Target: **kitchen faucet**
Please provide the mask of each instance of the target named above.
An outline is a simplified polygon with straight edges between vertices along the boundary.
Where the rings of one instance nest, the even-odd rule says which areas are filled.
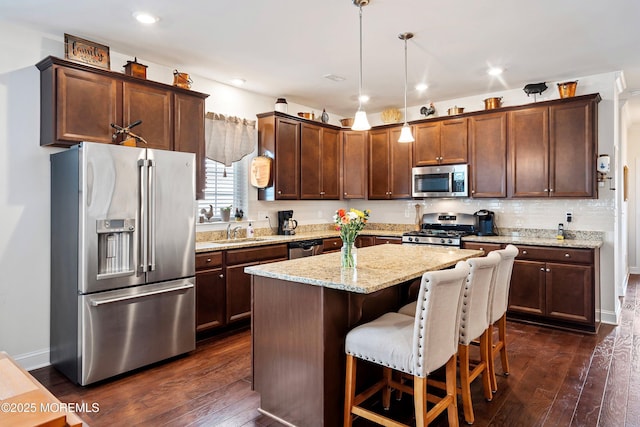
[[[237,237],[237,232],[240,228],[241,230],[241,226],[238,226],[234,227],[231,231],[233,234],[233,238],[236,239]]]

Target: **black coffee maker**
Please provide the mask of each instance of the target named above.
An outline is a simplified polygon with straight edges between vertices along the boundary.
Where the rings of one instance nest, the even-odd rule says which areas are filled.
[[[290,234],[285,232],[285,225],[288,224],[288,220],[292,218],[293,216],[293,210],[286,210],[282,211],[277,211],[278,217],[278,234],[281,235]]]
[[[486,210],[481,210],[474,213],[477,218],[478,225],[476,234],[479,236],[492,236],[497,235],[497,229],[495,223],[495,216],[494,212]]]

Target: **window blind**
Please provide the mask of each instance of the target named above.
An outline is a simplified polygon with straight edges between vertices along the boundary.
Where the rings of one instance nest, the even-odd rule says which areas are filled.
[[[225,207],[232,206],[231,218],[233,218],[236,207],[246,212],[247,198],[247,167],[244,159],[233,163],[231,167],[226,167],[221,163],[212,160],[207,158],[205,165],[206,180],[204,194],[204,199],[198,200],[198,216],[201,215],[201,209],[209,210],[210,204],[213,208],[213,220],[221,220],[220,208]]]

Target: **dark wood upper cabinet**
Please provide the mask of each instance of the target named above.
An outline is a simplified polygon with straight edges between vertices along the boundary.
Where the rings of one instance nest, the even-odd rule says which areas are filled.
[[[142,84],[130,82],[123,82],[123,118],[121,122],[125,127],[138,120],[143,121],[131,131],[148,141],[146,147],[171,150],[173,138],[172,131],[172,91],[148,86]]]
[[[414,166],[425,166],[445,164],[455,164],[466,163],[468,158],[467,151],[468,138],[467,131],[467,118],[457,118],[422,122],[414,126],[415,138],[413,153],[414,157]]]
[[[508,113],[508,141],[510,174],[508,193],[509,197],[564,197],[597,198],[596,174],[597,140],[597,104],[600,100],[600,96],[595,94],[549,102],[543,105],[513,110]]]
[[[342,178],[343,199],[365,199],[367,196],[367,132],[347,130],[342,132],[343,167]]]
[[[401,126],[390,128],[377,129],[369,132],[369,176],[368,199],[399,199],[411,197],[412,143],[397,143],[401,130]]]
[[[258,191],[258,200],[294,200],[299,198],[300,174],[300,121],[293,118],[284,117],[270,113],[263,115],[258,115],[258,155],[264,155],[273,159],[271,185]]]
[[[507,181],[507,116],[503,113],[495,113],[469,117],[469,143],[471,196],[477,198],[495,198],[506,197],[507,193],[506,185]]]
[[[145,147],[196,153],[197,199],[204,196],[204,104],[209,95],[106,70],[87,66],[53,57],[48,57],[36,64],[41,73],[41,112],[40,145],[45,146],[69,147],[83,141],[106,143],[122,142],[121,135],[114,142],[112,136],[115,130],[111,127],[111,123],[124,127],[141,119],[141,124],[131,130],[148,142]]]
[[[300,174],[300,199],[340,199],[339,181],[340,175],[340,146],[339,131],[307,123],[301,123]]]

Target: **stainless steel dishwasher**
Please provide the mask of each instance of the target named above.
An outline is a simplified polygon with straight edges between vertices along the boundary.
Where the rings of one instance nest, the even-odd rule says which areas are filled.
[[[289,259],[293,259],[310,256],[318,255],[322,253],[323,249],[323,243],[322,239],[314,239],[308,240],[291,242],[288,244],[289,254]]]

